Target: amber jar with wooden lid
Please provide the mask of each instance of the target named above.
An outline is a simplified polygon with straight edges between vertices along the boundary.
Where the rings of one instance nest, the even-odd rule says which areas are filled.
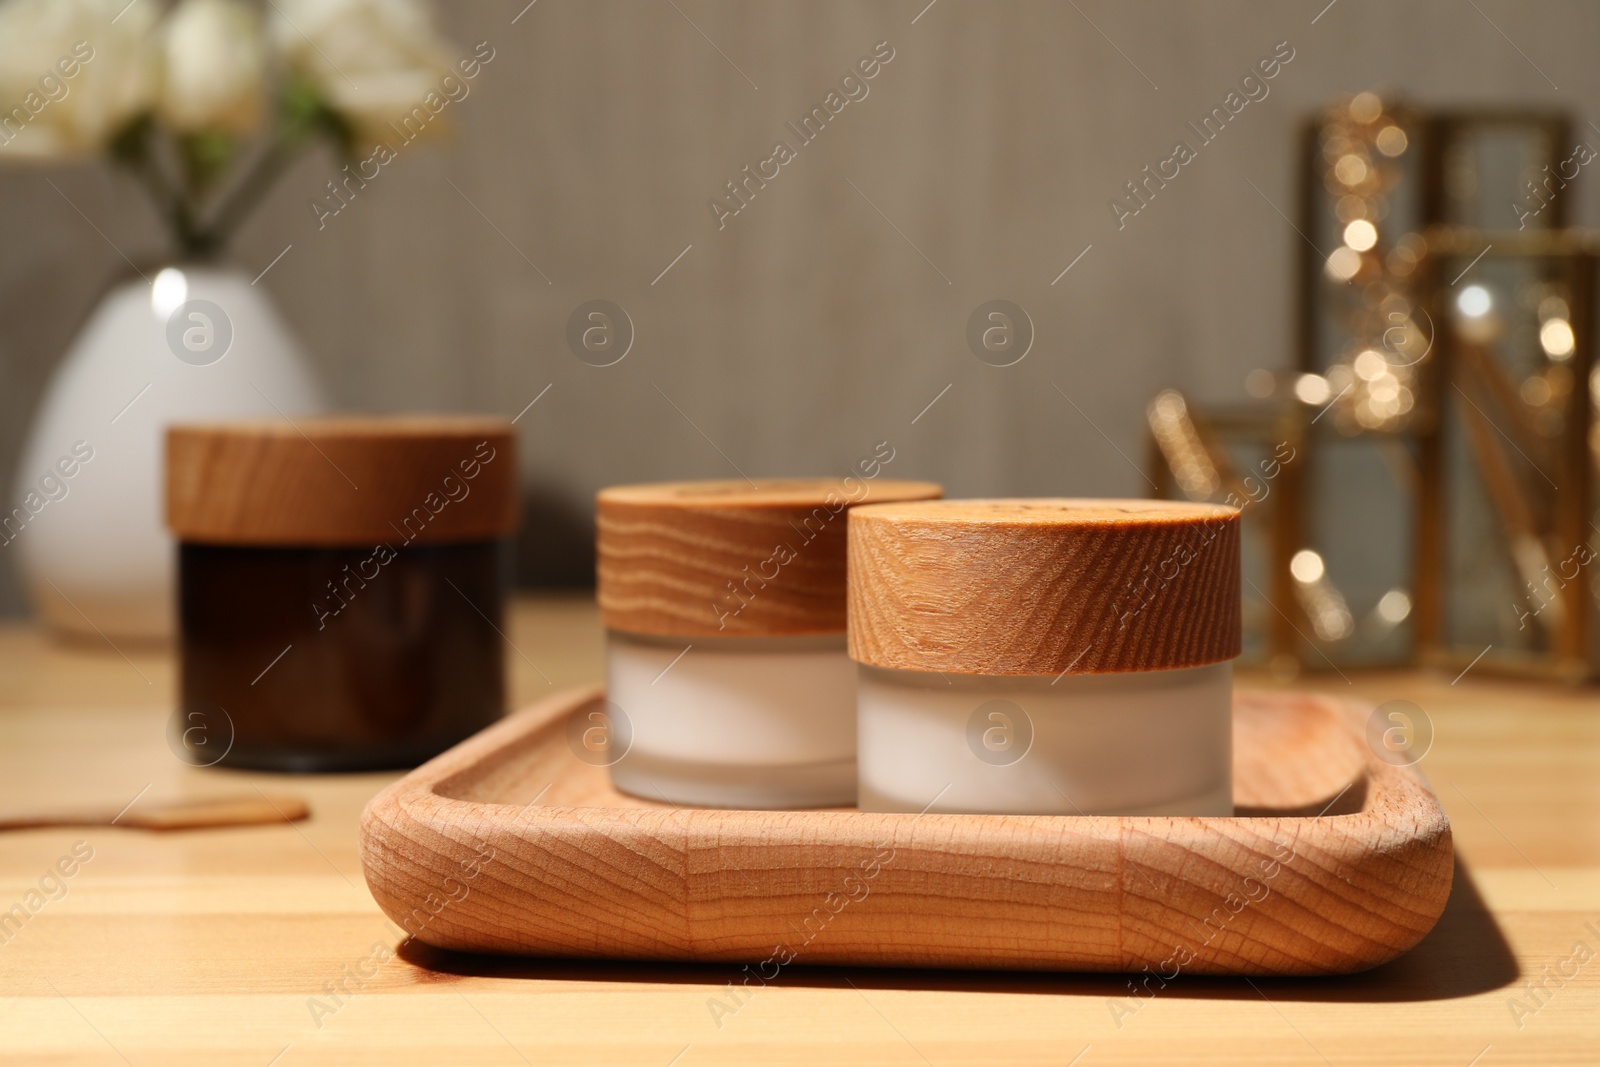
[[[504,709],[502,613],[509,575],[504,541],[517,522],[516,446],[509,421],[491,418],[419,416],[331,418],[173,426],[166,439],[166,515],[179,542],[180,710],[174,721],[186,760],[301,772],[413,766],[498,719]]]
[[[853,510],[849,519],[849,653],[858,664],[859,804],[865,810],[1061,814],[1231,815],[1231,665],[1241,645],[1238,511],[1223,506],[1143,500],[1005,499],[878,504]]]
[[[932,483],[854,476],[841,479],[786,479],[667,483],[608,488],[597,498],[598,600],[606,637],[610,731],[595,761],[608,763],[617,788],[645,797],[686,804],[770,808],[827,806],[852,803],[856,785],[854,669],[845,652],[846,515],[863,502],[936,498],[942,490]]]

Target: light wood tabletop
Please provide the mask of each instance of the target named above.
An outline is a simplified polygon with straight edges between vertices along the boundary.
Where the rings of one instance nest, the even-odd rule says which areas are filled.
[[[1439,926],[1412,953],[1364,975],[1312,980],[1177,979],[1140,1001],[1120,976],[794,967],[726,1012],[734,966],[611,964],[453,956],[403,940],[371,899],[356,856],[357,814],[393,774],[299,777],[188,767],[168,747],[174,673],[169,650],[57,645],[23,624],[0,629],[0,809],[108,806],[255,792],[304,797],[313,813],[304,823],[165,833],[108,827],[0,832],[0,914],[21,903],[28,919],[0,925],[0,1062],[137,1065],[567,1064],[641,1065],[877,1063],[925,1064],[1444,1064],[1600,1064],[1600,691],[1494,679],[1472,671],[1459,680],[1423,673],[1320,674],[1292,684],[1380,701],[1409,700],[1426,712],[1436,736],[1422,764],[1453,822],[1458,861],[1454,894]],[[601,630],[589,599],[577,596],[520,600],[506,635],[515,704],[601,677]],[[1280,684],[1245,674],[1243,685]]]

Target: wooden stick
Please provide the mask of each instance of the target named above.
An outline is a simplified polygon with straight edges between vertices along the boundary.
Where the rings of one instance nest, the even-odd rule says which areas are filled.
[[[0,813],[0,831],[69,826],[110,826],[161,831],[216,828],[296,822],[310,817],[310,808],[300,798],[259,796],[225,797],[141,805],[120,812],[112,808]]]

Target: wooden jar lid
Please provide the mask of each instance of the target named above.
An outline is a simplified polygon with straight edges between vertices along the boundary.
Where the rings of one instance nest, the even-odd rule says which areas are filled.
[[[294,421],[249,421],[169,427],[166,442],[166,523],[183,542],[264,546],[371,546],[383,541],[393,546],[491,540],[508,534],[517,524],[518,490],[514,431],[506,419],[459,416],[308,418]]]
[[[881,504],[852,510],[849,517],[849,651],[853,660],[878,667],[984,675],[1041,675],[1125,672],[1197,666],[1233,659],[1241,652],[1239,519],[1237,510],[1217,505],[1138,500],[1013,499]]]
[[[597,496],[598,599],[603,623],[609,628],[638,633],[678,636],[767,636],[843,632],[846,624],[845,581],[846,511],[859,502],[936,499],[943,490],[935,483],[851,477],[846,479],[789,479],[676,482],[607,488]]]

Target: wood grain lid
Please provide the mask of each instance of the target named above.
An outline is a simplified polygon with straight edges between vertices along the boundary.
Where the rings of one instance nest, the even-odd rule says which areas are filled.
[[[940,485],[926,482],[850,477],[842,479],[784,479],[661,483],[607,488],[597,495],[598,599],[603,623],[610,628],[639,633],[678,636],[766,636],[843,632],[846,623],[845,558],[847,508],[866,502],[934,499],[941,495]]]
[[[1217,505],[1138,500],[1006,499],[887,503],[855,509],[849,513],[849,653],[860,663],[887,668],[985,675],[1039,675],[1107,673],[1199,666],[1235,658],[1241,651],[1239,522],[1237,510]]]
[[[383,541],[393,546],[489,540],[504,536],[517,525],[518,493],[514,431],[506,419],[465,416],[349,417],[170,426],[166,441],[166,523],[183,542],[267,546],[369,546]]]

